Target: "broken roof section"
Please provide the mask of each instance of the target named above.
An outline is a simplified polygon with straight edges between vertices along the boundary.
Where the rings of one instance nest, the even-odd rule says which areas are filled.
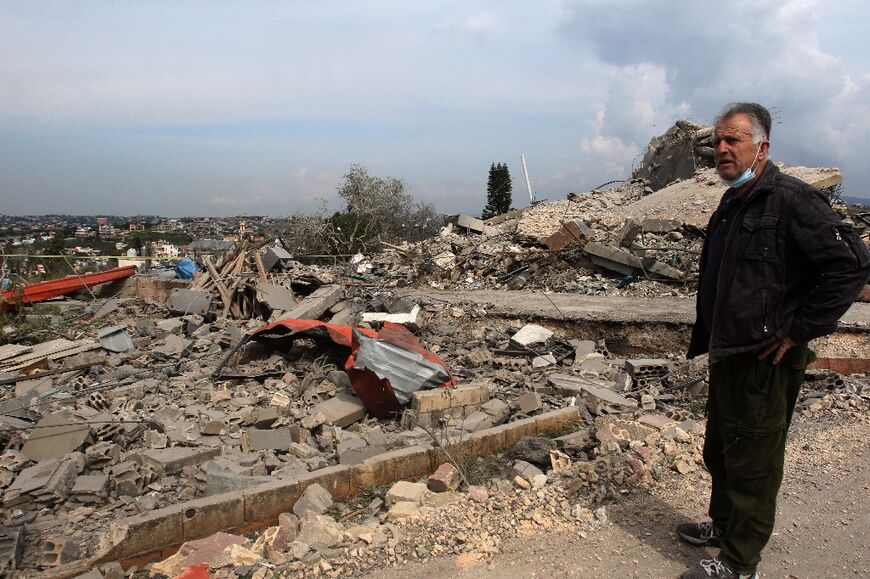
[[[259,329],[241,341],[233,351],[237,351],[248,341],[253,340],[276,349],[289,350],[294,340],[302,338],[312,339],[323,347],[331,344],[349,352],[344,366],[353,388],[368,410],[376,417],[382,418],[399,411],[401,406],[408,403],[413,392],[422,389],[440,387],[453,387],[456,383],[447,366],[439,357],[425,349],[411,332],[401,325],[385,322],[380,331],[325,323],[313,320],[282,319]],[[215,376],[219,377],[223,364],[215,370]]]

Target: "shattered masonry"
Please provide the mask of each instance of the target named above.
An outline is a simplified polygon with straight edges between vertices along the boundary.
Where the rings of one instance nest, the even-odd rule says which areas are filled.
[[[239,575],[346,573],[442,554],[495,553],[503,539],[526,528],[588,529],[606,521],[606,502],[629,488],[701,470],[702,417],[689,410],[706,389],[706,362],[682,357],[687,323],[637,319],[633,334],[627,322],[588,315],[584,323],[556,312],[531,318],[469,299],[471,290],[546,292],[642,300],[666,298],[684,304],[694,293],[703,228],[724,189],[709,169],[708,128],[682,121],[651,144],[637,175],[616,188],[574,195],[485,222],[462,214],[435,237],[416,244],[389,245],[380,253],[336,265],[304,265],[278,244],[258,245],[241,238],[188,281],[141,274],[118,296],[87,301],[68,298],[52,303],[61,312],[44,315],[59,335],[38,343],[0,345],[1,486],[4,523],[0,530],[0,568],[122,578],[125,566],[148,564],[151,576],[210,572],[227,577]],[[850,375],[811,370],[799,411],[866,413],[870,391],[866,361],[853,353],[870,351],[866,304],[856,304],[849,327],[818,346],[827,361],[856,371]],[[836,169],[783,169],[823,188],[841,180]],[[507,512],[518,523],[505,529],[494,512]],[[448,536],[439,533],[448,524],[463,528]],[[170,557],[159,555],[163,546],[177,549]],[[249,539],[247,524],[260,529]]]

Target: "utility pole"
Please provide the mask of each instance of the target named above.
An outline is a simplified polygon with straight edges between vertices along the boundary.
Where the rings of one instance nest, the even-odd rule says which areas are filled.
[[[530,184],[529,175],[527,169],[526,162],[524,154],[521,154],[521,157],[525,180],[530,201],[530,204],[533,204],[535,200],[532,191]]]

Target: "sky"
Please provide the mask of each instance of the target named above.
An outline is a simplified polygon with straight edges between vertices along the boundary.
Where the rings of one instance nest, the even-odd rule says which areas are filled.
[[[680,117],[709,123],[725,103],[741,100],[762,102],[774,112],[771,157],[793,165],[838,166],[844,173],[845,195],[870,198],[870,170],[864,156],[870,148],[870,17],[864,0],[760,0],[717,3],[700,0],[541,0],[534,2],[245,1],[77,1],[0,0],[0,214],[27,215],[48,213],[187,216],[270,215],[338,208],[337,186],[352,164],[362,164],[375,176],[403,178],[414,198],[443,212],[479,214],[485,203],[487,173],[492,162],[507,162],[513,178],[515,207],[528,204],[520,156],[525,153],[532,187],[537,199],[558,199],[628,176],[651,138],[664,132]]]

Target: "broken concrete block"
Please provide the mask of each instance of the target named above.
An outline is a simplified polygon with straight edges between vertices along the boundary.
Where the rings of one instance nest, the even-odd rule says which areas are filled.
[[[333,547],[341,543],[344,533],[344,527],[328,516],[308,512],[302,519],[299,533],[296,539],[296,542],[302,543],[312,548],[321,549]]]
[[[204,563],[210,564],[222,554],[226,548],[235,545],[242,545],[248,542],[246,537],[220,532],[205,538],[184,543],[179,549],[177,553],[168,558],[153,564],[151,571],[152,575],[162,575],[170,577],[175,577],[180,574],[190,566]]]
[[[55,567],[68,564],[77,559],[79,554],[79,548],[74,542],[66,538],[54,537],[43,541],[41,548],[42,552],[39,557],[39,565],[47,567]]]
[[[104,474],[97,474],[93,475],[81,475],[76,478],[69,495],[74,499],[84,503],[102,503],[106,498],[108,494],[108,476]]]
[[[585,240],[589,238],[591,234],[591,230],[584,223],[574,220],[563,223],[561,228],[556,232],[546,238],[543,242],[551,251],[559,251],[571,245]]]
[[[386,452],[386,447],[376,445],[374,446],[364,446],[345,450],[339,453],[339,464],[346,465],[354,465],[363,463],[366,460]]]
[[[20,563],[24,544],[24,529],[22,525],[18,527],[0,527],[0,571],[6,573],[10,573],[18,568]]]
[[[477,233],[484,233],[485,225],[483,221],[463,213],[458,216],[457,221],[457,226]]]
[[[431,412],[453,408],[481,404],[490,399],[490,386],[486,384],[471,384],[448,388],[437,388],[429,390],[419,390],[413,393],[411,401],[412,409],[419,413]]]
[[[300,520],[295,514],[289,513],[281,513],[278,518],[278,525],[283,535],[283,537],[287,544],[292,543],[298,535],[300,527]]]
[[[389,322],[403,325],[412,331],[417,331],[422,327],[424,314],[419,305],[414,305],[413,309],[410,312],[404,313],[367,312],[362,314],[362,321],[368,323],[378,323]]]
[[[246,452],[265,450],[273,450],[281,452],[288,452],[290,445],[293,441],[289,429],[284,428],[274,429],[259,429],[254,428],[246,430],[242,437],[242,448]]]
[[[514,474],[521,477],[526,480],[531,482],[532,478],[538,475],[542,475],[543,474],[541,470],[532,464],[522,460],[516,460],[512,468]]]
[[[553,336],[553,332],[537,324],[526,324],[511,337],[510,342],[513,346],[521,348],[526,348],[534,344],[545,342]]]
[[[196,290],[177,288],[171,290],[167,303],[167,307],[171,313],[180,315],[195,314],[203,316],[208,313],[212,302],[212,297],[210,292],[202,290]]]
[[[680,228],[682,224],[680,221],[668,219],[650,218],[645,218],[641,225],[643,231],[653,233],[667,233]]]
[[[449,463],[442,463],[435,472],[428,477],[427,482],[427,486],[429,490],[438,493],[456,490],[460,485],[462,481],[461,475],[457,468]]]
[[[637,380],[652,378],[657,378],[665,376],[673,370],[673,364],[670,360],[662,359],[630,359],[625,361],[625,368],[631,377]]]
[[[203,468],[206,479],[206,496],[211,496],[222,493],[242,490],[266,483],[274,481],[274,477],[264,476],[266,472],[265,467],[262,463],[258,463],[262,469],[244,468],[237,465],[233,468],[226,462],[216,459],[204,463]]]
[[[405,502],[420,503],[429,491],[424,483],[414,483],[406,481],[397,481],[386,494],[385,501],[388,506],[392,506],[399,502]]]
[[[158,471],[167,474],[179,472],[185,467],[199,465],[221,454],[221,448],[195,447],[172,447],[163,449],[151,449],[142,451],[131,456],[132,460],[140,464],[152,467]]]
[[[462,429],[468,432],[477,432],[493,427],[493,422],[490,416],[483,412],[477,411],[466,417],[462,422]]]
[[[169,334],[166,338],[163,344],[153,347],[152,351],[168,357],[173,357],[182,353],[193,341],[181,337],[175,334]]]
[[[548,382],[558,394],[565,396],[582,396],[593,413],[598,414],[603,412],[610,413],[617,413],[630,411],[637,407],[637,401],[625,398],[607,387],[605,383],[582,377],[563,374],[553,374],[548,377]]]
[[[256,297],[257,301],[272,310],[285,311],[291,310],[299,304],[291,288],[280,285],[259,281],[256,285]]]
[[[590,340],[570,340],[570,344],[575,348],[575,365],[579,365],[583,361],[585,356],[595,353],[597,346],[595,342]]]
[[[420,515],[420,507],[417,502],[401,501],[392,505],[386,515],[386,520],[392,522],[400,521],[417,517]]]
[[[323,413],[326,423],[343,428],[348,426],[360,420],[365,417],[366,411],[364,404],[357,397],[347,394],[339,394],[332,398],[316,405],[311,409],[310,414]]]
[[[543,356],[537,356],[532,359],[532,369],[538,369],[543,368],[555,365],[557,362],[555,358],[552,354],[548,354]]]
[[[260,408],[255,411],[252,420],[252,425],[256,428],[262,429],[269,428],[281,415],[280,410],[275,406],[268,406],[270,407]]]
[[[77,450],[87,441],[91,440],[91,430],[87,424],[75,424],[79,421],[67,415],[58,414],[46,416],[38,422],[21,449],[23,455],[34,461],[38,461],[49,458],[63,458],[67,453]]]
[[[282,315],[282,319],[309,319],[316,320],[321,316],[330,308],[343,298],[344,294],[344,289],[339,285],[326,285],[320,287],[313,293],[306,297],[296,306]]]
[[[7,509],[22,505],[28,505],[49,506],[66,499],[78,471],[75,461],[49,458],[21,471],[3,495],[3,504]]]
[[[333,504],[333,499],[331,494],[323,487],[320,484],[314,483],[307,487],[300,498],[293,506],[293,513],[303,519],[308,511],[318,514],[324,514]]]
[[[517,398],[518,405],[521,411],[526,414],[530,414],[542,408],[542,399],[540,394],[536,392],[526,392]]]
[[[481,405],[480,409],[488,415],[490,416],[494,425],[499,425],[505,422],[508,418],[510,414],[510,408],[508,404],[501,400],[497,399],[493,399]]]
[[[659,414],[646,414],[640,416],[637,420],[639,423],[661,430],[665,429],[676,424],[676,421],[667,416]]]
[[[653,279],[662,278],[677,280],[683,279],[685,273],[665,264],[648,258],[642,259],[628,252],[618,248],[607,246],[598,242],[588,242],[583,250],[591,257],[594,264],[627,275],[634,275],[645,274]]]
[[[319,454],[317,450],[313,448],[308,444],[304,443],[298,443],[291,440],[287,450],[293,456],[303,459],[310,459]]]

